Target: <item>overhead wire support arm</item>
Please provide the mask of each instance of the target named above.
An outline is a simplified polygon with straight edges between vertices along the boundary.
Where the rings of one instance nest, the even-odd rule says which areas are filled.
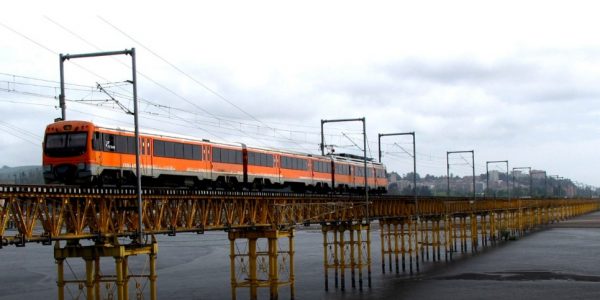
[[[532,197],[532,172],[531,174],[532,168],[530,167],[514,167],[513,169],[512,167],[513,187],[513,191],[515,188],[515,180],[514,171],[518,169],[527,169],[529,173],[529,196]]]
[[[473,187],[473,200],[477,199],[476,198],[476,190],[475,171],[474,154],[474,150],[466,150],[462,151],[447,151],[446,159],[447,161],[447,196],[450,196],[450,174],[449,170],[450,170],[449,156],[450,154],[471,153],[472,157],[472,171],[473,181],[472,179]]]
[[[510,178],[509,171],[509,161],[507,160],[498,160],[496,161],[486,161],[486,188],[484,191],[484,198],[487,198],[487,192],[489,189],[489,164],[504,163],[506,164],[506,176],[507,197],[509,201],[510,199],[510,195],[509,176]]]
[[[128,49],[117,51],[97,52],[93,53],[73,54],[59,54],[60,66],[60,88],[59,103],[61,110],[61,116],[62,120],[66,120],[66,110],[65,95],[64,72],[64,64],[65,60],[75,59],[80,58],[84,58],[97,57],[119,55],[131,55],[134,61],[135,48],[131,48],[133,49]]]
[[[416,161],[416,141],[415,132],[390,133],[383,133],[378,134],[378,147],[379,161],[381,164],[381,138],[388,136],[400,136],[411,135],[413,144],[413,152],[412,156],[413,160],[413,194],[415,203],[416,217],[418,221],[419,219],[418,193],[416,178],[417,174]],[[405,149],[401,147],[396,143],[394,143],[404,151],[408,153]]]
[[[59,54],[60,64],[60,89],[59,102],[61,110],[61,120],[66,120],[65,90],[64,73],[64,62],[67,60],[81,58],[101,57],[119,55],[130,55],[132,59],[132,79],[133,99],[134,111],[133,111],[135,131],[135,145],[136,167],[137,187],[136,191],[138,206],[138,231],[134,242],[140,245],[142,244],[143,236],[143,214],[141,182],[140,157],[140,141],[138,115],[137,82],[137,76],[135,52],[135,48],[123,50],[77,54]]]
[[[102,92],[106,94],[113,102],[117,104],[118,107],[126,113],[132,115],[135,113],[130,110],[119,101],[116,99],[98,83],[97,84],[97,88]],[[129,80],[128,82],[130,82]]]
[[[361,149],[359,145],[354,142],[349,136],[342,132],[342,135],[348,139],[353,145],[361,151],[364,149]]]
[[[548,176],[546,171],[532,171],[531,174],[544,174],[544,197],[547,197],[547,178]]]
[[[324,141],[324,124],[328,123],[351,122],[358,122],[358,121],[362,122],[363,128],[363,149],[364,171],[364,186],[365,192],[366,214],[366,221],[368,225],[370,223],[369,210],[369,202],[368,179],[367,156],[366,152],[367,150],[366,127],[366,121],[365,116],[361,118],[341,119],[321,120],[321,149],[322,155],[325,155],[324,150],[325,146]]]

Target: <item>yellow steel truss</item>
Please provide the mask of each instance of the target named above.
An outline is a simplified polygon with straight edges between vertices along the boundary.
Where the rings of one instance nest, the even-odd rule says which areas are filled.
[[[259,287],[268,287],[271,299],[277,299],[280,285],[290,285],[290,297],[294,299],[293,228],[299,224],[321,224],[323,234],[325,285],[327,290],[329,271],[334,270],[336,288],[345,289],[348,274],[354,289],[358,273],[359,289],[363,286],[363,272],[367,272],[368,286],[371,287],[371,221],[378,220],[381,241],[382,271],[390,270],[406,271],[407,260],[411,274],[414,266],[418,273],[421,263],[427,260],[439,261],[443,251],[445,260],[451,259],[455,252],[474,252],[501,239],[515,239],[538,226],[556,222],[599,209],[600,203],[597,199],[488,199],[421,197],[417,206],[412,197],[370,196],[368,206],[363,197],[346,195],[299,195],[271,193],[236,193],[181,190],[145,190],[143,195],[142,220],[144,233],[148,235],[217,230],[228,230],[231,247],[231,278],[232,298],[236,297],[238,288],[249,288],[251,299],[257,299]],[[149,255],[150,273],[142,276],[151,281],[150,298],[156,299],[156,243],[120,245],[117,238],[133,236],[139,231],[137,198],[134,191],[117,189],[0,186],[0,247],[10,244],[22,246],[27,242],[55,243],[55,257],[58,268],[57,279],[59,299],[63,299],[66,284],[76,283],[89,299],[98,299],[100,295],[100,282],[114,282],[118,299],[128,299],[128,282],[132,275],[127,273],[128,257],[132,255]],[[85,259],[86,280],[70,281],[64,278],[64,262],[73,256]],[[116,275],[107,278],[100,273],[99,262],[101,257],[114,257]],[[281,248],[278,243],[279,238],[288,238],[288,248]],[[83,246],[79,243],[83,239],[93,240],[93,245]],[[246,243],[245,251],[239,251],[240,242]],[[16,231],[6,231],[9,224],[15,227]],[[266,238],[266,246],[261,251],[261,244]]]

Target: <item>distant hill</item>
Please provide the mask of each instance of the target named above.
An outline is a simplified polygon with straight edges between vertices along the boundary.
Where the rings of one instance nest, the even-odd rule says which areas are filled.
[[[0,170],[0,184],[43,184],[43,170],[41,166],[23,166],[13,167],[3,166]]]

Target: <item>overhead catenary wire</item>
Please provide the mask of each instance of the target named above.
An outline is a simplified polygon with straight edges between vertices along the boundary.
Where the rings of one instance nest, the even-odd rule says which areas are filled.
[[[175,118],[171,115],[165,115],[144,111],[140,111],[142,118],[150,120],[159,121],[163,123],[168,123],[172,125],[181,126],[196,129],[200,129],[206,131],[205,128],[199,127],[195,123],[181,117]],[[252,133],[247,132],[243,135],[215,130],[210,131],[213,135],[222,134],[227,134],[231,136],[242,137],[250,137],[259,138],[266,141],[287,142],[288,139],[284,140],[278,137],[278,135],[273,134],[273,138],[269,138],[263,133],[256,132]],[[109,109],[118,109],[115,107],[107,107],[101,104],[108,102],[114,102],[109,99],[100,100],[84,99],[77,99],[73,100],[71,99],[66,99],[67,102]],[[308,145],[316,145],[316,143],[307,139],[303,141],[296,139],[297,143],[302,143]],[[217,124],[216,123],[207,125],[216,128],[225,129],[229,129],[229,127],[223,127],[222,124]],[[36,92],[35,96],[43,98],[54,99],[54,97],[50,95],[38,94]],[[181,123],[165,122],[165,119],[172,119],[182,121],[184,124]],[[31,95],[31,93],[12,90],[9,92],[21,94]],[[286,147],[291,150],[301,150],[306,148],[302,148]],[[9,103],[18,103],[25,104],[24,102],[14,101],[9,101]],[[162,120],[158,120],[157,118],[150,118],[155,117],[162,118]],[[43,104],[31,103],[38,105],[45,105]],[[52,105],[47,105],[45,106],[56,107]],[[186,124],[190,124],[194,126],[191,126],[184,125]],[[83,112],[85,114],[91,115],[89,113]],[[81,110],[76,112],[82,113]],[[146,113],[146,117],[142,116]],[[120,121],[125,124],[128,123]]]
[[[0,124],[0,131],[2,131],[12,136],[22,140],[36,146],[39,146],[40,141],[34,141],[29,138],[25,137],[22,135],[14,132],[15,128],[11,126],[7,126],[2,124]]]
[[[199,122],[206,125],[221,128],[228,128],[232,130],[247,132],[246,130],[240,129],[240,127],[248,127],[255,128],[257,131],[267,129],[272,130],[276,135],[276,132],[288,132],[290,136],[297,135],[311,135],[316,139],[321,133],[302,130],[292,130],[283,128],[265,127],[260,125],[242,122],[237,120],[224,118],[220,117],[216,117],[215,121],[203,121],[199,119],[188,120],[178,115],[171,114],[174,110],[186,114],[190,114],[195,117],[203,117],[196,113],[180,108],[158,104],[140,97],[139,101],[148,105],[159,108],[166,113],[175,118],[194,123]],[[0,75],[17,77],[57,84],[56,86],[13,81],[10,82],[19,85],[52,89],[54,91],[59,88],[58,82],[44,79],[5,73],[0,74]],[[58,97],[37,93],[33,93],[20,90],[13,86],[13,88],[0,88],[1,91],[31,95],[35,94],[36,96],[47,97],[55,99]],[[80,88],[72,88],[66,87],[66,90],[75,91],[80,91],[93,93],[97,88],[92,86],[80,85],[66,83],[66,85],[72,85]],[[110,102],[109,99],[96,100],[94,99],[88,99],[86,95],[80,100],[70,99],[70,101],[93,102],[100,104]],[[114,103],[114,97],[119,97],[129,101],[133,100],[130,96],[114,91],[110,91],[111,98]],[[329,138],[336,137],[342,137],[342,135],[326,134]],[[288,141],[293,138],[289,138],[281,139],[281,141]],[[359,134],[351,132],[345,135],[349,138],[349,134]],[[293,139],[298,143],[299,139]],[[244,135],[235,135],[239,137]],[[115,85],[114,82],[109,84]],[[104,89],[107,93],[109,91]],[[210,133],[215,134],[212,131]]]
[[[216,91],[187,73],[148,47],[143,44],[139,41],[116,26],[107,20],[99,16],[98,18],[117,31],[128,38],[136,43],[156,57],[161,60],[165,63],[170,66],[178,72],[205,89],[214,95],[220,100],[224,101],[238,110],[251,119],[255,121],[268,127],[268,125],[234,103],[221,94]],[[295,144],[295,141],[291,140],[289,141]],[[303,148],[303,146],[299,145],[300,146]]]
[[[199,106],[195,103],[180,95],[171,89],[162,84],[146,75],[142,73],[138,70],[137,73],[146,79],[184,101],[188,103],[207,114],[216,119],[220,120],[221,118],[215,115],[210,112]],[[66,27],[55,21],[47,16],[45,16],[46,19],[75,37],[99,51],[102,51],[102,49]],[[121,31],[113,25],[109,23],[109,25],[113,27],[144,48],[162,60],[166,61],[165,59],[159,56],[151,50],[146,47],[125,33]],[[271,129],[276,133],[275,129],[261,122],[264,125]],[[296,142],[292,139],[283,137],[284,138],[291,142]],[[264,145],[260,140],[255,139],[258,143]],[[152,104],[157,107],[161,106],[153,103]],[[166,62],[173,67],[174,65],[168,62]],[[119,63],[124,64],[123,62],[119,61]],[[186,74],[189,78],[190,76]],[[107,22],[106,20],[103,21]]]
[[[10,27],[5,24],[0,22],[0,25],[6,28],[12,32],[22,37],[40,47],[53,54],[57,55],[59,54],[55,51],[44,45],[25,35]],[[89,73],[93,75],[106,81],[108,81],[107,79],[92,71],[74,62],[72,62],[72,64]]]

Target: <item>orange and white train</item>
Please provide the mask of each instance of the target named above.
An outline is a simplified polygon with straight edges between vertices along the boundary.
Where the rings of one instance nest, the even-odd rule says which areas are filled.
[[[284,191],[301,192],[309,191],[318,193],[334,191],[349,192],[357,192],[364,191],[364,161],[355,157],[339,155],[330,155],[324,156],[298,153],[289,151],[250,147],[243,144],[231,144],[158,133],[140,133],[140,164],[143,186],[183,186],[207,189],[268,190],[275,189]],[[107,184],[127,185],[135,183],[135,140],[133,131],[114,127],[106,127],[83,121],[58,121],[47,126],[43,146],[43,169],[46,183],[63,183],[101,186]],[[369,191],[385,192],[387,182],[385,166],[370,160],[367,164],[367,177]]]

